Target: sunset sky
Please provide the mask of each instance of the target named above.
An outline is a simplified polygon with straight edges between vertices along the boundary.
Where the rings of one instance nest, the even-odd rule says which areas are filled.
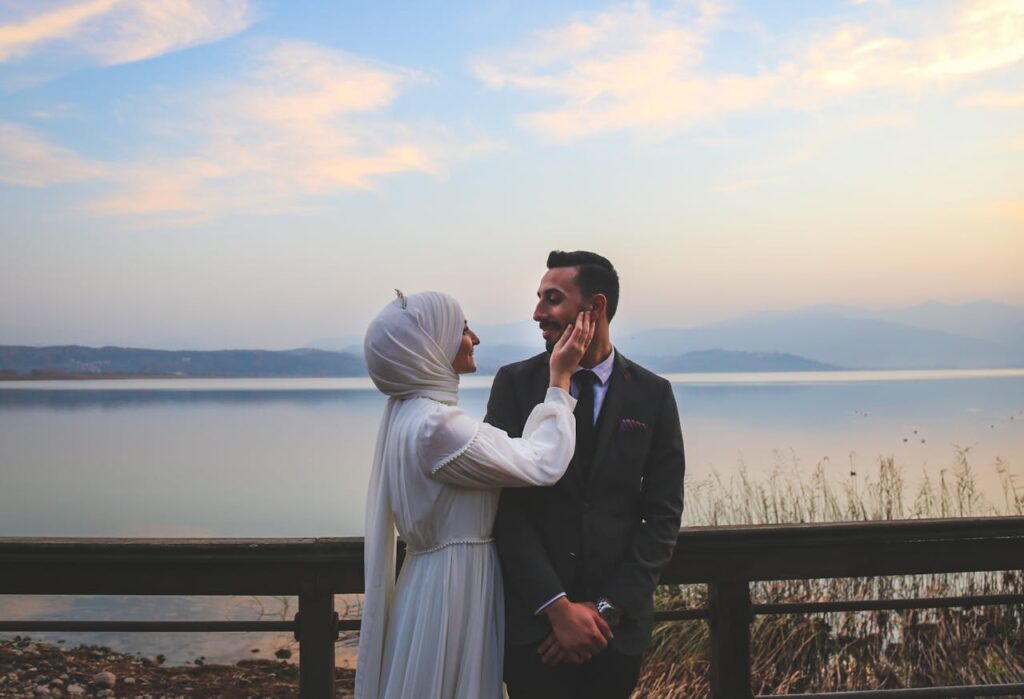
[[[751,312],[833,303],[879,308],[986,299],[1024,305],[1024,0],[807,0],[599,3],[497,1],[352,3],[239,0],[4,0],[0,16],[0,344],[112,344],[174,348],[291,348],[319,337],[356,335],[396,288],[446,290],[462,300],[471,321],[488,324],[527,320],[548,250],[590,248],[610,257],[622,275],[621,325],[632,328],[697,324]]]

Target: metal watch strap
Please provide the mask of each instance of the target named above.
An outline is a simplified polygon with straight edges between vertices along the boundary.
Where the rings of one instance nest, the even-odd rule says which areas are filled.
[[[622,616],[622,612],[606,598],[600,597],[597,601],[597,611],[612,628],[618,624]]]

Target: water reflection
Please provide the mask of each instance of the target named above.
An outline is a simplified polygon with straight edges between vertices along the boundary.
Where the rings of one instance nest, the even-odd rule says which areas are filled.
[[[208,380],[0,383],[0,536],[283,537],[360,535],[369,466],[384,399],[364,380]],[[910,486],[925,473],[936,475],[953,464],[957,447],[968,447],[983,490],[998,500],[999,486],[991,466],[998,456],[1018,473],[1024,463],[1024,371],[980,375],[945,372],[884,377],[730,376],[679,377],[673,386],[681,413],[689,479],[701,479],[716,471],[727,480],[743,463],[755,476],[780,464],[810,467],[823,462],[827,475],[841,482],[854,469],[873,469],[881,456],[892,456],[905,469]],[[251,598],[82,597],[0,597],[1,618],[249,619],[260,614]],[[270,657],[276,649],[294,643],[289,634],[104,634],[37,634],[51,641],[101,643],[185,663],[197,657],[229,662],[245,657]],[[486,411],[489,377],[474,377],[462,383],[461,406],[478,419]],[[342,662],[352,654],[344,650],[338,653]],[[276,601],[264,600],[264,614]]]

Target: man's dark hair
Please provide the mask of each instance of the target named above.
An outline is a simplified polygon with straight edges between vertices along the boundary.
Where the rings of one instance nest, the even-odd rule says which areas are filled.
[[[556,250],[550,253],[547,262],[547,269],[570,267],[575,267],[577,271],[575,281],[584,298],[589,298],[598,293],[604,294],[607,299],[607,316],[610,321],[615,315],[619,298],[619,280],[616,270],[608,259],[595,253],[586,251],[576,251],[568,252]]]

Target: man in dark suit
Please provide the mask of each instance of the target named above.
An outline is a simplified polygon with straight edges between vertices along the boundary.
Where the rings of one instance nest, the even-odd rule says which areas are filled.
[[[494,530],[505,581],[506,609],[505,679],[512,699],[628,698],[639,676],[641,656],[650,638],[653,620],[653,591],[676,542],[682,512],[684,455],[678,411],[669,382],[625,358],[612,345],[609,326],[618,305],[619,279],[610,261],[591,252],[551,252],[533,318],[539,325],[549,350],[580,311],[589,311],[596,326],[594,337],[571,382],[576,399],[577,446],[574,458],[563,478],[555,486],[504,490]],[[520,436],[531,409],[543,399],[548,380],[548,352],[501,368],[495,377],[485,420],[515,436]]]

